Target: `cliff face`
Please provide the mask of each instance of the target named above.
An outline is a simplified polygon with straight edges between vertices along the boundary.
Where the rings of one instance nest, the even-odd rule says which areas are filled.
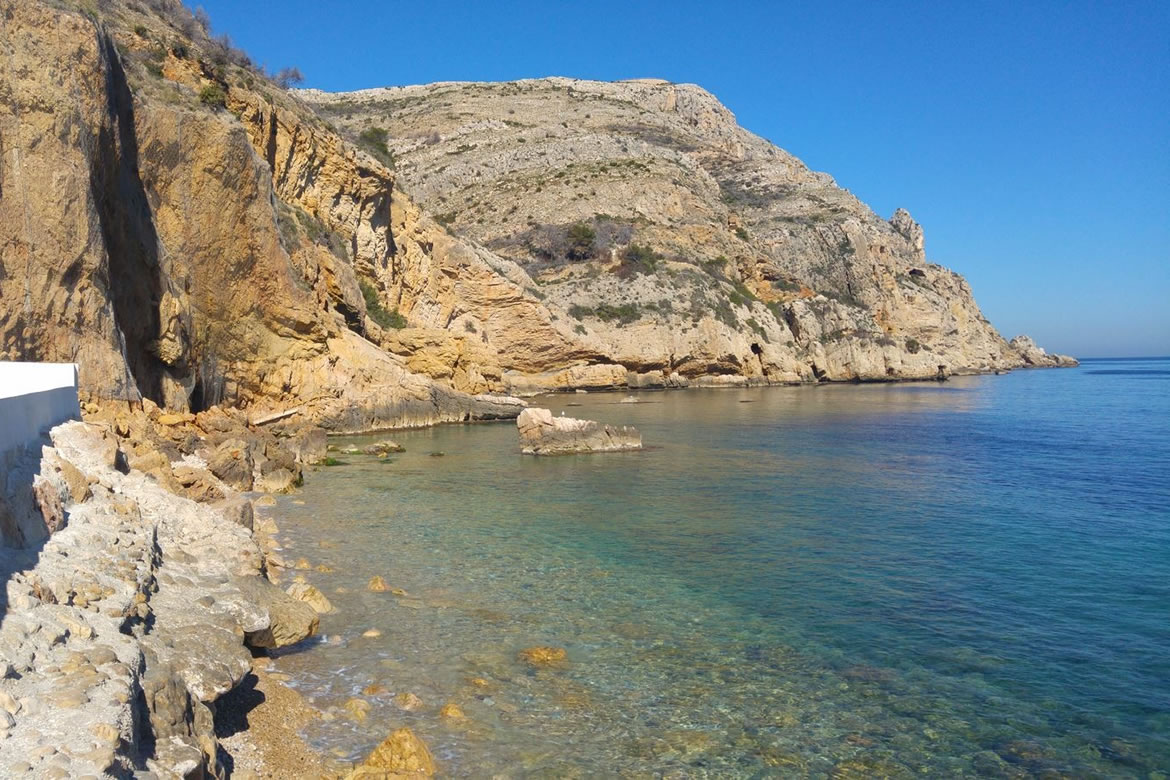
[[[199,410],[221,401],[259,410],[297,406],[328,427],[343,430],[515,414],[519,406],[475,394],[551,389],[909,378],[1053,363],[1053,357],[1008,345],[982,317],[961,277],[925,261],[921,228],[904,212],[882,221],[827,177],[742,129],[712,96],[695,87],[653,82],[600,83],[553,79],[505,84],[451,84],[336,95],[284,92],[254,70],[239,54],[207,38],[178,0],[88,3],[0,1],[0,347],[0,358],[79,361],[83,389],[94,396],[151,400],[170,408]]]
[[[516,387],[688,382],[736,383],[934,377],[941,368],[948,373],[998,370],[1026,365],[1021,352],[1005,342],[980,312],[963,277],[926,260],[922,228],[903,210],[883,220],[826,175],[810,171],[799,160],[739,127],[731,113],[702,88],[657,81],[608,83],[553,78],[504,83],[454,83],[331,94],[308,90],[299,95],[356,139],[379,145],[382,130],[402,187],[453,232],[511,262],[506,273],[546,306],[556,339],[575,345],[568,353],[561,344],[535,355],[502,350],[506,380]],[[424,290],[404,290],[405,305],[427,306]]]
[[[80,362],[83,388],[96,396],[153,400],[166,407],[197,410],[222,401],[249,407],[305,406],[311,415],[339,430],[515,414],[516,405],[472,397],[413,373],[367,338],[366,307],[354,267],[386,267],[396,252],[389,228],[392,175],[380,165],[355,151],[297,103],[242,67],[218,62],[175,24],[185,13],[178,4],[159,0],[156,13],[114,5],[94,17],[45,3],[0,1],[0,40],[6,65],[0,72],[0,300],[0,357]]]

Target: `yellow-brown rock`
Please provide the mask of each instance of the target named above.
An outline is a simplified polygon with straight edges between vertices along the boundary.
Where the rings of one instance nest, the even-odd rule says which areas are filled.
[[[466,718],[465,713],[459,705],[453,702],[447,702],[440,710],[440,717],[453,720],[461,720]]]
[[[397,707],[404,711],[411,712],[420,709],[423,705],[421,698],[414,694],[409,692],[403,692],[398,694],[394,698],[394,702]]]
[[[385,581],[383,577],[379,575],[376,575],[368,581],[367,589],[372,592],[386,592],[390,590],[390,586]]]
[[[437,770],[434,760],[425,743],[408,728],[404,727],[393,732],[380,744],[375,748],[363,764],[353,770],[348,777],[356,778],[429,777],[434,776]]]
[[[541,667],[559,666],[567,663],[567,652],[564,648],[547,646],[537,646],[523,650],[519,654],[520,660],[532,666]]]

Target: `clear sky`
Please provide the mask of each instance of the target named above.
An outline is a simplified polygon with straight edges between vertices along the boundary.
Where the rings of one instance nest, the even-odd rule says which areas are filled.
[[[503,80],[554,75],[606,80],[648,76],[699,84],[718,96],[744,126],[829,174],[884,216],[905,206],[925,228],[928,257],[966,275],[984,312],[1007,338],[1026,331],[1049,350],[1087,356],[1170,355],[1170,2],[824,2],[587,2],[398,2],[383,0],[198,0],[210,14],[215,33],[226,32],[256,60],[273,68],[298,65],[312,88],[339,90],[451,80]]]

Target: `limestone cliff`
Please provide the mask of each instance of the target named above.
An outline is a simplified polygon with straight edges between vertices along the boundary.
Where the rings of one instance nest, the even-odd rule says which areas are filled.
[[[336,431],[517,414],[517,401],[484,394],[566,389],[911,378],[1054,363],[1051,357],[1009,346],[981,315],[963,278],[925,260],[922,229],[903,211],[885,222],[823,175],[737,126],[731,113],[700,88],[656,82],[600,83],[555,79],[499,84],[448,84],[337,95],[282,90],[227,44],[209,38],[179,1],[0,0],[0,358],[79,361],[84,391],[99,398],[150,399],[167,408],[198,411],[220,402],[260,411],[293,407]]]
[[[220,402],[261,409],[295,405],[339,431],[516,414],[517,403],[471,396],[416,374],[369,339],[379,331],[369,320],[356,270],[384,268],[398,255],[389,227],[392,177],[379,163],[356,151],[306,110],[192,25],[190,15],[176,0],[158,0],[151,5],[106,3],[98,10],[72,11],[55,3],[0,0],[0,103],[0,357],[78,361],[84,390],[95,396],[152,400],[166,407],[198,410]]]
[[[812,172],[796,158],[738,126],[730,112],[702,88],[651,80],[607,83],[551,78],[503,83],[448,83],[332,94],[307,89],[299,94],[354,138],[389,154],[406,191],[458,237],[493,252],[470,248],[548,310],[517,349],[489,325],[484,340],[498,347],[506,383],[515,389],[582,386],[905,379],[1025,366],[1023,353],[1005,342],[980,312],[963,277],[927,261],[923,230],[904,209],[883,220],[825,174]],[[398,289],[405,307],[475,308],[459,296],[469,274],[453,269],[447,292],[407,286]],[[459,330],[460,323],[436,318],[428,324]],[[534,338],[545,348],[534,355]]]

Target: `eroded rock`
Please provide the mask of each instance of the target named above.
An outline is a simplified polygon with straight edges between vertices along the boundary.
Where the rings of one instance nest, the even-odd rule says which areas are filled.
[[[642,448],[641,436],[636,429],[628,426],[616,427],[597,423],[593,421],[554,416],[549,409],[527,408],[517,417],[517,425],[523,453],[541,455],[606,452],[637,450]]]

